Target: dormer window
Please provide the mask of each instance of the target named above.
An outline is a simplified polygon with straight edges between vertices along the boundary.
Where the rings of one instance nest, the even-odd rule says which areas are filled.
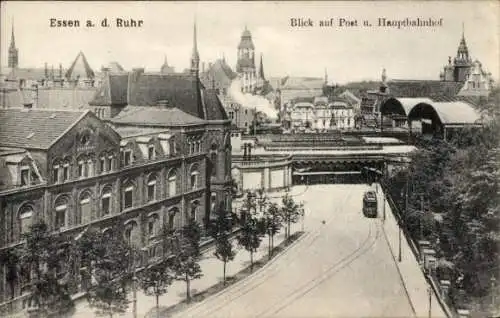
[[[124,166],[130,165],[132,160],[132,154],[131,150],[127,149],[122,152],[122,162]]]
[[[22,166],[20,170],[20,174],[21,186],[25,186],[30,185],[30,170],[29,166]]]

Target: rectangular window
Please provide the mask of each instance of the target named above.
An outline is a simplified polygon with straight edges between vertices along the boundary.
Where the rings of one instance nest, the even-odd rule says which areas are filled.
[[[149,184],[148,182],[147,191],[148,201],[153,201],[155,198],[155,182],[150,182]]]
[[[132,187],[125,189],[124,196],[124,208],[126,209],[132,207],[133,200],[132,193]]]
[[[67,164],[66,163],[63,167],[63,180],[61,181],[65,181],[69,179],[69,165]]]
[[[106,158],[102,157],[100,159],[100,163],[101,173],[103,173],[107,171],[106,166]]]
[[[155,157],[155,150],[154,146],[149,146],[148,149],[148,158],[149,160],[153,160]]]
[[[172,179],[174,180],[169,180],[169,196],[175,196],[176,194],[176,179]]]
[[[109,156],[107,159],[107,171],[111,171],[113,168],[112,166],[113,156]]]
[[[92,160],[91,160],[87,161],[86,177],[87,176],[92,177],[94,174],[94,165]]]
[[[65,227],[66,225],[66,212],[67,206],[65,205],[60,206],[56,207],[56,216],[55,225],[56,229],[60,229]]]
[[[53,172],[53,183],[57,183],[59,180],[59,167],[57,164],[55,167],[54,165]]]
[[[125,166],[130,165],[131,161],[131,151],[129,150],[123,152],[123,162]]]
[[[79,161],[81,162],[78,162],[78,176],[81,178],[85,176],[85,163],[83,161]]]
[[[21,169],[21,186],[25,186],[30,184],[29,175],[30,177],[30,171],[29,167],[24,167],[22,168]]]
[[[102,214],[104,215],[108,215],[110,212],[110,194],[104,194],[102,198]]]

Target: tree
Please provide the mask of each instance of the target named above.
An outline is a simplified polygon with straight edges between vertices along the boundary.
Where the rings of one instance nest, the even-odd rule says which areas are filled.
[[[68,278],[70,259],[70,246],[67,240],[60,234],[51,234],[46,223],[42,221],[34,224],[30,227],[30,231],[22,234],[24,243],[20,251],[19,260],[22,275],[31,293],[30,300],[31,304],[38,313],[43,316],[58,316],[70,312],[74,306],[68,286]]]
[[[237,237],[238,244],[243,247],[248,251],[250,255],[251,271],[253,271],[253,254],[260,245],[264,233],[259,223],[263,222],[257,217],[256,202],[256,197],[254,193],[248,192],[243,202],[240,223],[240,233]],[[260,193],[258,203],[262,210],[265,201],[265,197],[261,191]]]
[[[199,224],[192,217],[187,224],[182,229],[182,247],[173,260],[173,268],[175,275],[175,279],[186,283],[186,298],[189,303],[191,301],[190,286],[190,282],[195,279],[199,279],[203,276],[201,267],[199,264],[201,254],[200,251],[201,229]]]
[[[174,279],[174,274],[170,260],[168,260],[158,264],[154,264],[147,267],[140,273],[139,278],[140,285],[146,295],[155,297],[156,311],[157,317],[160,318],[159,303],[159,297],[167,292],[168,288],[172,283]]]
[[[286,236],[287,241],[290,237],[290,231],[291,223],[295,223],[298,222],[301,215],[301,206],[295,202],[293,198],[289,194],[287,191],[282,198],[282,204],[281,211],[282,217],[286,225]]]
[[[223,284],[226,285],[226,269],[227,263],[233,260],[236,254],[230,238],[233,226],[234,221],[236,220],[236,216],[230,212],[221,204],[219,211],[215,220],[211,224],[210,229],[211,235],[214,239],[215,243],[215,250],[214,254],[219,260],[223,262]]]
[[[118,229],[114,228],[104,234],[100,230],[94,229],[87,231],[80,237],[77,243],[78,249],[84,260],[83,263],[89,265],[86,269],[87,275],[93,279],[87,288],[87,298],[91,307],[95,307],[97,315],[107,315],[112,318],[114,313],[123,313],[128,308],[128,304],[126,283],[130,277],[131,268],[134,261],[135,252],[123,238],[123,234]]]
[[[264,218],[265,230],[268,236],[269,240],[269,244],[268,257],[271,258],[272,256],[272,251],[274,247],[274,236],[279,233],[280,229],[281,229],[283,220],[279,206],[275,203],[270,203],[264,213]]]

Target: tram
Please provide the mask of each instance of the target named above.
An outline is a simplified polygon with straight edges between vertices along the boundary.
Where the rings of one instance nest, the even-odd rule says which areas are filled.
[[[376,218],[377,216],[377,205],[378,207],[377,201],[377,197],[375,191],[371,190],[364,192],[363,201],[363,212],[364,216],[371,218]]]

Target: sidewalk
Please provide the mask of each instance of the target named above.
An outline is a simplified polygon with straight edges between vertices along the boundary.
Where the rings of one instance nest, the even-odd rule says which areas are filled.
[[[222,281],[223,271],[223,263],[216,258],[213,254],[214,248],[212,247],[203,252],[202,260],[199,262],[203,272],[203,277],[197,280],[191,281],[191,296],[204,290]],[[182,302],[186,297],[186,282],[176,281],[169,287],[167,294],[162,295],[159,300],[160,307],[168,307]],[[233,244],[237,249],[237,253],[234,260],[227,264],[226,273],[226,277],[234,275],[245,268],[250,265],[250,256],[248,252],[242,248],[237,247],[237,243],[233,240]],[[143,317],[155,307],[155,297],[145,295],[142,290],[137,290],[137,317]],[[75,314],[71,317],[78,318],[82,318],[95,317],[95,309],[90,307],[85,299],[77,300]],[[263,257],[267,257],[268,247],[268,236],[263,236],[261,245],[256,253],[254,253],[254,261],[258,260]],[[128,298],[130,303],[126,313],[117,316],[122,317],[133,318],[132,292]],[[274,245],[275,247],[284,241],[284,229],[279,234],[274,237]],[[291,235],[299,230],[301,224],[294,224],[292,227]],[[299,191],[292,191],[292,195],[296,192],[299,194],[304,192],[303,187]],[[272,195],[277,196],[285,192],[277,192]],[[279,200],[276,198],[271,201]]]
[[[433,291],[431,293],[431,315],[429,316],[429,286],[426,280],[418,262],[411,249],[403,233],[401,233],[401,262],[398,262],[399,244],[399,227],[387,201],[385,201],[385,212],[386,218],[383,226],[384,230],[385,238],[389,246],[408,296],[413,307],[417,317],[447,317],[445,313],[442,309]],[[382,221],[383,215],[383,204],[384,200],[380,186],[378,190],[379,204],[379,217]]]

